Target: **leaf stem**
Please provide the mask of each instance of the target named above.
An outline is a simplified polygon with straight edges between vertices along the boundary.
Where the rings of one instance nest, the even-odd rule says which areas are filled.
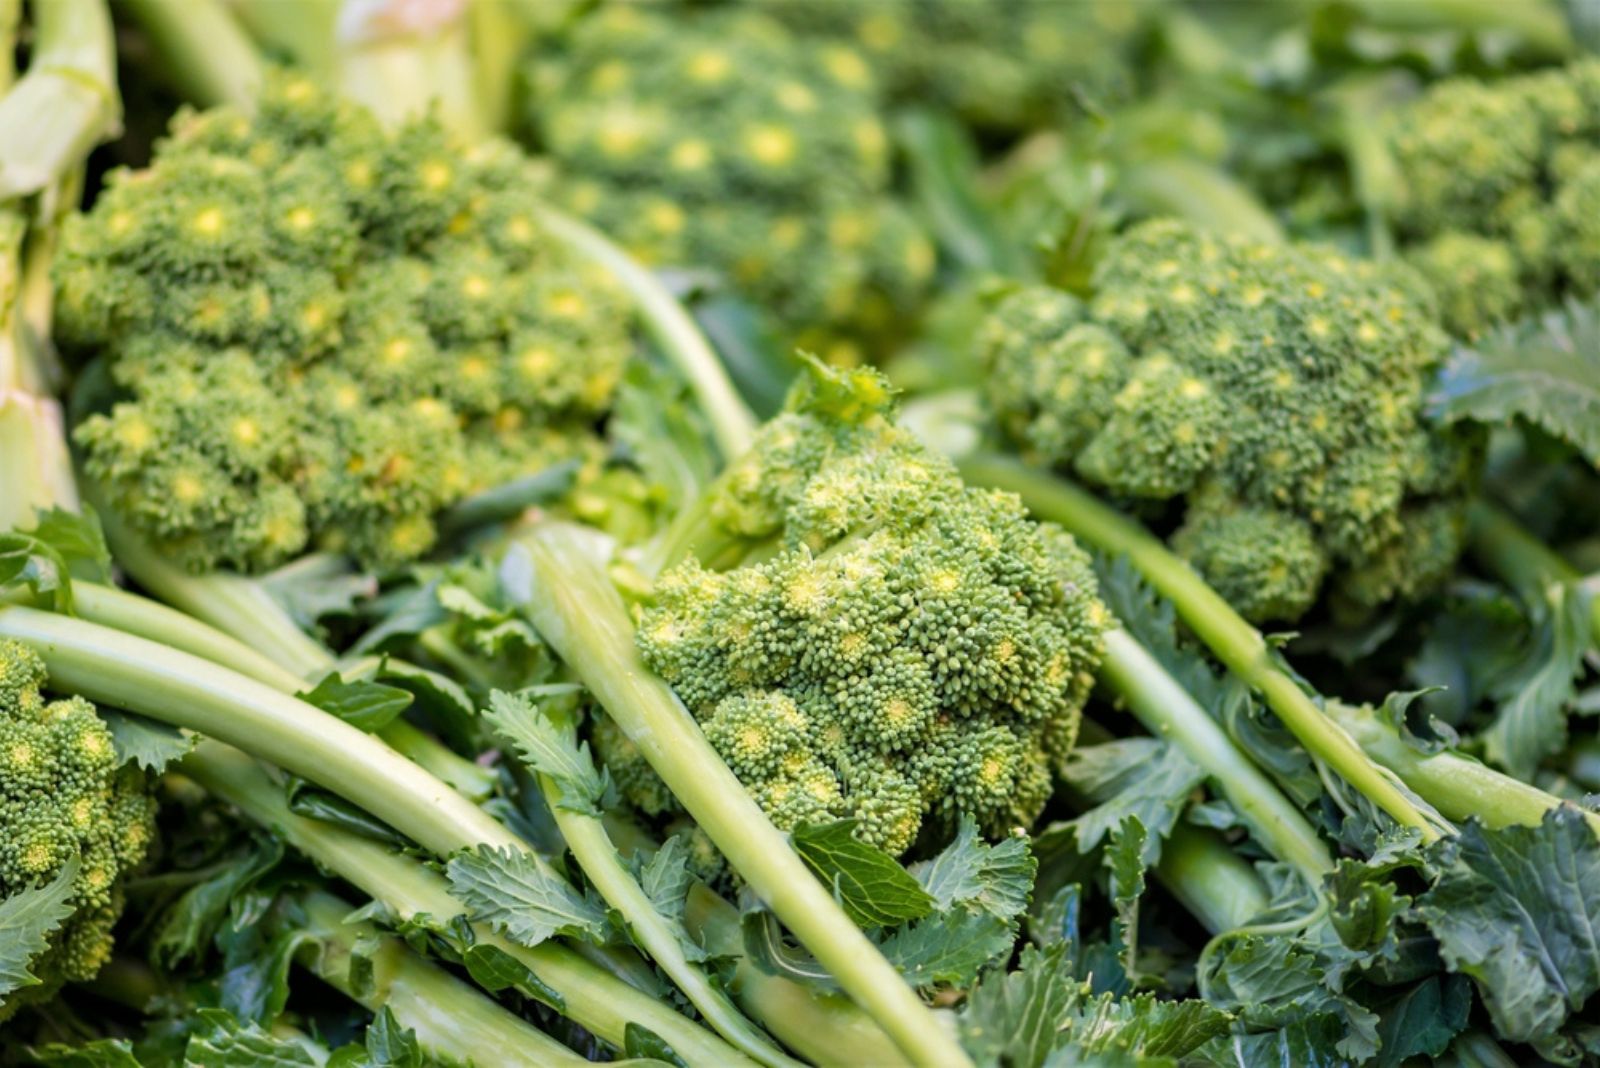
[[[535,580],[533,598],[525,608],[538,630],[645,756],[686,810],[751,886],[859,1005],[871,1014],[915,1064],[970,1065],[961,1047],[815,878],[716,753],[670,688],[647,669],[635,649],[632,620],[602,565],[593,558],[584,532],[565,523],[546,522],[533,525],[518,540],[529,556]]]
[[[1520,524],[1508,510],[1480,497],[1471,504],[1468,515],[1472,553],[1482,566],[1524,597],[1542,597],[1544,590],[1552,584],[1571,585],[1582,581],[1583,577],[1579,571]],[[1600,647],[1600,594],[1591,599],[1591,642]]]
[[[972,482],[1016,492],[1038,518],[1054,522],[1106,552],[1125,554],[1153,588],[1171,601],[1184,621],[1231,671],[1257,690],[1304,747],[1402,825],[1417,828],[1426,841],[1436,840],[1441,833],[1407,794],[1392,782],[1276,661],[1265,639],[1187,565],[1140,525],[1063,478],[1029,467],[1016,459],[992,454],[975,454],[957,461],[962,474]]]

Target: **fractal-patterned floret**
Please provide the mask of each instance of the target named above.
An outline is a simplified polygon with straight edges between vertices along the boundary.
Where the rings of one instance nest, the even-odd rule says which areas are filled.
[[[297,76],[269,78],[254,115],[228,108],[181,115],[147,171],[115,173],[90,214],[69,221],[59,268],[59,337],[77,359],[103,362],[116,395],[75,430],[89,475],[101,485],[111,508],[166,553],[194,569],[263,570],[319,545],[383,564],[413,559],[435,541],[435,513],[475,491],[567,458],[592,460],[600,445],[590,429],[609,404],[629,351],[626,319],[613,286],[547,238],[534,216],[528,162],[508,145],[460,145],[434,121],[417,121],[393,133]]]
[[[0,641],[0,829],[0,900],[57,878],[70,862],[79,864],[68,901],[70,916],[50,935],[44,951],[29,962],[29,971],[41,981],[6,997],[0,1020],[26,1004],[51,998],[64,983],[91,980],[112,955],[112,931],[124,908],[123,877],[143,860],[154,835],[155,804],[144,771],[120,761],[110,730],[89,702],[79,697],[50,701],[40,691],[46,680],[45,665],[35,653],[17,642]]]
[[[865,340],[882,335],[917,304],[935,265],[932,245],[887,195],[890,149],[871,72],[861,54],[841,44],[805,42],[757,12],[720,10],[655,13],[615,4],[576,21],[561,45],[534,65],[529,106],[538,140],[564,172],[555,187],[568,207],[592,219],[647,264],[712,268],[736,291],[773,315],[785,339],[846,363],[858,359]]]
[[[987,391],[1002,430],[1038,462],[1067,469],[1122,498],[1184,504],[1173,544],[1233,606],[1255,621],[1294,621],[1328,588],[1339,606],[1357,612],[1432,588],[1448,571],[1463,544],[1463,506],[1476,450],[1472,440],[1426,425],[1420,409],[1426,379],[1446,353],[1447,342],[1426,287],[1405,267],[1373,265],[1317,246],[1274,246],[1209,235],[1168,219],[1142,224],[1115,239],[1093,277],[1094,296],[1086,301],[1048,286],[1026,286],[1004,297],[984,327],[980,344],[990,372]]]
[[[662,574],[637,630],[646,662],[673,685],[714,746],[781,827],[854,817],[861,838],[899,854],[926,830],[939,835],[970,815],[994,835],[1035,820],[1051,792],[1052,766],[1071,747],[1098,662],[1106,619],[1088,557],[1064,531],[1030,521],[1015,496],[965,487],[952,466],[894,425],[892,392],[874,371],[832,372],[814,367],[783,413],[764,428],[751,452],[729,469],[702,510],[695,554]]]

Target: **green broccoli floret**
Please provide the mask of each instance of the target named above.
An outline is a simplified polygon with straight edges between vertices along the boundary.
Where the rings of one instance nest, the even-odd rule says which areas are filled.
[[[1393,219],[1405,253],[1440,294],[1446,324],[1453,332],[1472,336],[1494,324],[1555,304],[1564,293],[1582,297],[1600,290],[1600,116],[1600,60],[1585,59],[1562,68],[1486,83],[1469,78],[1445,80],[1386,118],[1383,136],[1405,182],[1405,193]]]
[[[1119,100],[1131,91],[1135,67],[1132,54],[1150,23],[1156,5],[1097,0],[883,0],[868,4],[818,3],[813,0],[764,0],[761,6],[801,32],[848,42],[868,57],[891,99],[947,108],[976,128],[1010,134],[1053,123],[1085,100],[1101,105]]]
[[[592,219],[648,264],[715,268],[732,288],[777,317],[786,339],[842,362],[858,362],[867,339],[888,335],[916,305],[935,265],[932,245],[888,196],[889,148],[869,67],[857,52],[838,44],[805,42],[759,14],[734,11],[651,13],[617,4],[578,20],[560,47],[535,63],[529,105],[537,139],[563,170],[557,191],[571,209]]]
[[[567,257],[534,220],[528,162],[507,145],[460,145],[430,120],[388,134],[366,113],[326,95],[302,77],[270,78],[254,115],[228,108],[181,115],[148,171],[116,173],[88,216],[69,220],[60,261],[58,336],[78,358],[102,360],[117,391],[108,409],[84,420],[75,432],[89,475],[103,486],[113,508],[164,552],[192,568],[269,569],[315,544],[384,564],[414,559],[435,542],[435,513],[471,493],[570,458],[596,469],[605,450],[592,430],[607,408],[629,352],[627,318],[608,280]]]
[[[738,565],[718,571],[691,557],[663,573],[638,624],[638,642],[647,663],[673,685],[714,746],[781,828],[853,816],[862,838],[897,854],[912,846],[926,825],[942,833],[970,815],[993,835],[1036,819],[1051,791],[1052,763],[1069,749],[1099,661],[1105,614],[1087,555],[1061,530],[1030,521],[1014,495],[965,487],[952,466],[893,424],[893,395],[875,371],[831,372],[816,367],[795,389],[785,412],[763,428],[753,449],[721,478],[706,509],[713,542],[734,547]]]
[[[73,912],[51,936],[44,951],[28,967],[41,982],[13,992],[0,1007],[1,1020],[25,1004],[49,999],[64,983],[91,980],[112,954],[112,929],[124,909],[123,876],[142,861],[154,835],[155,804],[143,771],[120,761],[109,729],[89,701],[76,697],[48,702],[40,691],[46,680],[45,665],[35,653],[19,643],[0,639],[0,829],[0,900],[50,880],[74,858],[81,864],[70,902]]]
[[[1172,543],[1221,594],[1252,620],[1292,620],[1305,613],[1328,585],[1346,607],[1362,610],[1430,588],[1445,575],[1462,547],[1464,498],[1475,449],[1470,441],[1425,425],[1420,413],[1424,381],[1446,352],[1446,339],[1425,289],[1405,268],[1359,262],[1317,246],[1278,247],[1207,234],[1163,219],[1137,226],[1114,240],[1097,269],[1089,302],[1044,286],[1022,287],[1004,298],[982,330],[981,349],[989,370],[987,392],[1000,426],[1037,463],[1064,467],[1121,497],[1183,503],[1185,511]]]

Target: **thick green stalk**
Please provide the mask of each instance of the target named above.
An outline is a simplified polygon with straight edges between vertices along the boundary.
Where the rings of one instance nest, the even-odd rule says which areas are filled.
[[[566,524],[550,522],[534,525],[518,541],[528,554],[534,578],[533,598],[525,608],[540,633],[644,755],[685,809],[746,881],[859,1005],[872,1015],[914,1064],[969,1065],[961,1047],[815,878],[716,753],[670,688],[644,666],[635,648],[632,620],[602,565],[591,554],[592,535]]]
[[[298,851],[384,905],[400,919],[426,917],[441,925],[468,910],[450,894],[446,879],[417,859],[399,854],[372,840],[334,826],[291,813],[282,790],[253,759],[238,750],[213,741],[201,741],[179,768],[212,794],[240,809],[250,819],[274,830]],[[623,1048],[627,1023],[636,1022],[657,1034],[690,1064],[713,1066],[744,1063],[739,1055],[719,1039],[651,997],[587,961],[566,946],[551,940],[531,949],[511,942],[481,924],[473,926],[475,944],[491,946],[528,968],[563,1000],[559,1011],[613,1046]]]
[[[1198,160],[1175,157],[1142,162],[1132,162],[1119,170],[1117,191],[1136,202],[1149,214],[1177,216],[1205,229],[1248,238],[1266,244],[1283,244],[1286,238],[1277,220],[1249,190],[1222,170]]]
[[[1441,836],[1433,820],[1361,750],[1345,731],[1330,719],[1292,676],[1277,663],[1265,639],[1200,578],[1198,574],[1137,523],[1066,480],[1003,456],[976,453],[957,462],[968,481],[1017,493],[1035,516],[1058,524],[1104,552],[1126,555],[1150,585],[1170,601],[1188,626],[1233,673],[1257,690],[1304,747],[1399,823],[1417,829],[1428,842]]]
[[[1331,704],[1329,710],[1370,756],[1391,770],[1412,790],[1447,817],[1458,821],[1476,817],[1492,829],[1512,825],[1537,825],[1548,811],[1567,803],[1561,799],[1513,777],[1500,773],[1469,757],[1448,750],[1429,755],[1412,747],[1371,708]],[[1600,834],[1600,814],[1584,811],[1585,820]]]
[[[75,612],[81,618],[197,656],[249,677],[290,696],[306,690],[308,683],[250,646],[183,613],[159,603],[113,587],[78,580],[73,584]],[[492,771],[466,759],[403,720],[397,720],[383,728],[380,736],[393,748],[477,803],[492,795],[497,777]],[[329,656],[326,668],[334,666]]]
[[[1482,566],[1502,580],[1505,584],[1525,595],[1542,593],[1546,587],[1556,584],[1569,585],[1582,581],[1583,574],[1524,528],[1508,511],[1480,497],[1471,505],[1468,515],[1472,553]],[[1592,642],[1600,647],[1600,594],[1592,598],[1591,609]]]
[[[763,1033],[747,1019],[699,965],[688,960],[679,938],[625,865],[599,817],[563,807],[561,789],[546,774],[537,776],[565,843],[596,890],[622,916],[639,946],[668,975],[706,1020],[724,1038],[755,1061],[773,1068],[801,1068],[800,1064],[787,1056]]]
[[[1156,870],[1157,878],[1207,930],[1215,934],[1241,927],[1268,907],[1269,897],[1261,877],[1217,835],[1206,829],[1179,823],[1165,841]]]
[[[1214,781],[1258,840],[1275,858],[1293,866],[1311,887],[1318,887],[1333,865],[1328,850],[1306,818],[1234,743],[1219,725],[1163,667],[1159,662],[1123,629],[1107,633],[1101,675],[1153,735],[1170,740]]]
[[[263,76],[263,65],[256,47],[221,0],[120,0],[119,8],[133,17],[150,37],[162,61],[160,71],[185,98],[203,107],[229,104],[248,109],[252,106]]]
[[[297,901],[306,922],[302,929],[314,938],[297,952],[296,961],[349,998],[375,1012],[387,1006],[400,1026],[413,1031],[423,1052],[446,1063],[504,1065],[508,1068],[585,1068],[591,1063],[447,971],[413,953],[398,937],[380,937],[374,925],[346,919],[354,908],[327,892],[307,891]],[[352,968],[360,942],[376,946],[364,952],[371,972],[362,983],[355,982]]]

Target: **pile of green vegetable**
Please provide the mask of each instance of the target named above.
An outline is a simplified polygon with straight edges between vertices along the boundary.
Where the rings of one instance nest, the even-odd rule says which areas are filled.
[[[918,1065],[1049,1068],[1600,1065],[1600,343],[1596,35],[1580,3],[1211,5],[898,0],[859,7],[780,2],[358,4],[333,0],[0,0],[0,592],[0,1066]]]

